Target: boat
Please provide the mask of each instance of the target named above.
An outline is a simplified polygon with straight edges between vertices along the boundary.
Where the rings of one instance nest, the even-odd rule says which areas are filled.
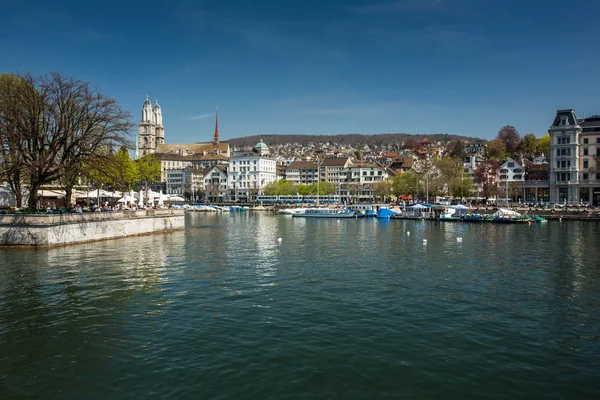
[[[279,214],[288,215],[293,215],[298,213],[302,213],[307,209],[305,208],[289,208],[285,209],[282,209],[278,211]]]
[[[532,222],[531,218],[527,216],[523,216],[515,211],[507,209],[499,208],[498,211],[492,214],[493,218],[490,222],[497,223],[507,223],[511,224],[522,223],[528,223]]]
[[[353,210],[337,208],[306,208],[304,212],[292,214],[292,217],[318,218],[354,218],[356,212]]]
[[[455,209],[447,209],[442,212],[438,218],[439,221],[446,222],[455,222],[460,221],[460,217],[458,213],[457,213]]]
[[[475,222],[479,223],[483,222],[487,222],[491,221],[491,218],[486,214],[465,214],[460,217],[460,221],[465,222]]]

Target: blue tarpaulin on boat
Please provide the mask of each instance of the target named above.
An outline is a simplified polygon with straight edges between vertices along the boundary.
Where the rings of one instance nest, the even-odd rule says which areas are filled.
[[[385,208],[380,208],[377,214],[377,218],[389,218],[397,214],[397,213],[389,209]]]

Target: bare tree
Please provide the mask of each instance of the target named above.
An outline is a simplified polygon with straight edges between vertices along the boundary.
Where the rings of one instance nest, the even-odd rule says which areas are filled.
[[[498,191],[498,173],[499,165],[496,161],[490,160],[486,160],[479,165],[475,171],[475,176],[474,178],[475,182],[481,185],[484,197],[485,197],[486,201],[490,198],[497,195]]]
[[[502,141],[505,145],[507,151],[513,154],[517,151],[520,141],[520,136],[518,132],[514,126],[506,125],[500,129],[497,136],[497,140]]]
[[[38,205],[38,189],[43,185],[58,181],[64,177],[63,183],[67,192],[68,202],[75,180],[72,173],[84,173],[86,164],[94,162],[111,153],[112,146],[126,145],[126,134],[132,125],[130,121],[130,115],[122,109],[114,99],[105,97],[88,83],[61,76],[58,72],[38,77],[28,75],[18,76],[18,84],[12,84],[18,101],[8,104],[3,104],[3,111],[0,118],[0,126],[11,126],[18,138],[14,140],[1,140],[7,145],[6,152],[19,155],[22,159],[20,171],[29,186],[28,208],[35,209]]]

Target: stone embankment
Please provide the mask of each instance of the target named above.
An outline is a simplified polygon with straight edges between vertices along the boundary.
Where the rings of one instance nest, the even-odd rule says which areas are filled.
[[[0,215],[0,246],[15,246],[38,247],[57,246],[140,235],[184,229],[185,223],[184,211],[177,209],[168,209],[164,210],[148,210],[109,212],[74,213],[60,214],[8,214]]]

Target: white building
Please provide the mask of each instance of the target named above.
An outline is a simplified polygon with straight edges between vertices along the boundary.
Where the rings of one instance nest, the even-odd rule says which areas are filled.
[[[147,154],[151,154],[155,152],[158,145],[163,144],[165,136],[162,118],[162,110],[157,101],[153,108],[147,96],[142,108],[142,118],[138,126],[138,136],[136,154],[136,159]]]
[[[276,159],[269,156],[269,150],[267,145],[261,140],[254,148],[252,153],[247,153],[236,155],[230,158],[230,162],[227,174],[228,184],[229,200],[238,201],[250,201],[258,195],[263,193],[264,188],[271,182],[277,180],[277,168]]]
[[[500,166],[498,174],[499,194],[499,200],[504,198],[507,203],[513,197],[512,192],[518,195],[522,193],[522,184],[525,180],[525,171],[523,166],[513,159],[509,158]]]
[[[600,204],[600,166],[597,161],[600,154],[600,116],[594,116],[583,119],[577,119],[574,109],[558,110],[555,118],[549,130],[550,138],[550,202],[577,204],[581,202],[592,203],[596,205]]]
[[[316,182],[318,177],[317,170],[317,163],[310,161],[295,161],[288,166],[285,173],[285,179],[294,183],[295,184],[300,184],[309,185]]]
[[[375,164],[356,164],[343,169],[340,173],[340,180],[339,193],[342,199],[351,202],[370,202],[374,200],[375,196],[373,189],[373,185],[388,178],[387,170],[383,167]]]

